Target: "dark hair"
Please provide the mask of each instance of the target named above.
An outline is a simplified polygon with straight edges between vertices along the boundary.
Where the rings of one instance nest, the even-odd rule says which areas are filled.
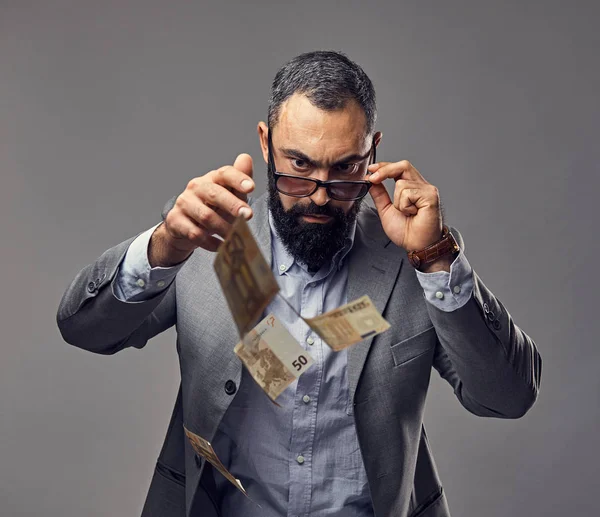
[[[276,127],[282,103],[295,93],[301,93],[307,96],[311,103],[319,109],[330,111],[344,108],[348,100],[355,100],[363,110],[366,116],[366,134],[370,135],[373,131],[377,115],[376,108],[375,90],[371,81],[362,68],[341,52],[335,51],[314,51],[298,55],[280,68],[276,74],[272,84],[268,112],[268,123],[271,128]]]

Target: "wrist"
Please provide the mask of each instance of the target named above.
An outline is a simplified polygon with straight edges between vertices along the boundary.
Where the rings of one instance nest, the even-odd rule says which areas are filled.
[[[170,267],[179,264],[188,258],[194,249],[180,249],[175,246],[172,239],[166,229],[163,222],[156,228],[151,237],[147,251],[148,261],[151,267]]]
[[[454,253],[441,257],[435,261],[425,265],[418,270],[424,273],[432,273],[442,271],[450,272],[451,265],[458,254],[459,253]]]

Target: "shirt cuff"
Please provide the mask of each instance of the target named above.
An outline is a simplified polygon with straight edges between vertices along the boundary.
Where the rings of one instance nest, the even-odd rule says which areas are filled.
[[[123,301],[144,301],[150,299],[169,287],[177,273],[190,257],[173,266],[165,267],[158,266],[151,268],[148,257],[148,246],[153,232],[162,223],[158,223],[151,228],[137,236],[130,245],[119,267],[116,277],[114,291],[116,297]]]
[[[465,305],[470,298],[473,290],[473,270],[465,255],[462,248],[459,253],[450,266],[450,272],[442,271],[427,273],[416,270],[417,277],[424,291],[424,297],[432,304],[444,312],[451,312]]]

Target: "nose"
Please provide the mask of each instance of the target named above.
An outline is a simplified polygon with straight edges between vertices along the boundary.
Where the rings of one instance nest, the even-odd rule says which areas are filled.
[[[324,186],[320,186],[310,197],[310,198],[316,205],[321,206],[325,205],[329,200],[326,188]]]

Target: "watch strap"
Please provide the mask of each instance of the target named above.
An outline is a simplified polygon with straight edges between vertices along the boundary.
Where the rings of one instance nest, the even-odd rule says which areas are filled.
[[[408,259],[412,266],[420,270],[426,265],[433,262],[447,254],[458,252],[460,251],[460,247],[454,238],[447,225],[443,225],[442,236],[440,240],[420,250],[413,250],[408,253]]]

